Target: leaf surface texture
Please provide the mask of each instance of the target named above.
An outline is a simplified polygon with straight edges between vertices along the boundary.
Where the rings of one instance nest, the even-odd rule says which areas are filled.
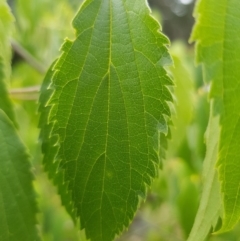
[[[48,173],[49,178],[52,179],[54,184],[62,183],[62,185],[58,187],[58,191],[62,198],[62,202],[73,219],[75,219],[74,209],[72,206],[72,202],[70,194],[67,189],[67,185],[64,181],[63,172],[58,169],[58,162],[55,162],[54,160],[58,150],[58,146],[54,144],[57,142],[56,136],[50,136],[52,130],[53,124],[48,122],[49,115],[51,107],[46,105],[53,92],[51,85],[51,80],[53,76],[54,72],[52,69],[53,65],[54,67],[55,61],[50,67],[43,81],[41,88],[41,94],[39,100],[39,112],[41,112],[39,123],[39,128],[41,129],[40,134],[40,140],[42,144],[42,151],[44,155],[43,162],[45,169]]]
[[[52,79],[54,92],[47,104],[52,107],[47,121],[53,125],[50,138],[58,137],[57,155],[54,161],[50,158],[49,170],[56,164],[59,171],[64,173],[64,180],[57,183],[60,188],[67,185],[68,191],[71,195],[74,212],[80,217],[81,227],[85,228],[87,237],[94,241],[109,241],[114,239],[133,218],[139,204],[139,197],[145,198],[147,184],[151,184],[152,180],[157,174],[162,154],[161,144],[164,139],[161,135],[168,132],[166,117],[170,115],[170,111],[167,101],[172,101],[172,96],[166,86],[172,84],[163,67],[171,62],[166,46],[169,42],[159,31],[159,26],[155,20],[150,17],[145,1],[128,1],[124,0],[114,1],[105,0],[99,1],[86,0],[83,4],[73,22],[77,38],[73,41],[67,40],[62,47],[62,54],[55,65]]]

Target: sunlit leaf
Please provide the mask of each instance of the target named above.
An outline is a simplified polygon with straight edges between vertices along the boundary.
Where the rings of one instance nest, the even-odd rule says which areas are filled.
[[[229,230],[238,222],[240,215],[240,194],[239,190],[240,176],[240,150],[239,146],[240,134],[240,123],[239,119],[240,99],[240,71],[239,66],[240,44],[239,38],[240,24],[240,2],[237,0],[230,1],[222,0],[200,0],[197,12],[198,20],[197,25],[193,34],[193,39],[197,41],[197,54],[198,62],[202,63],[206,81],[211,83],[211,90],[210,97],[215,99],[222,105],[220,115],[220,121],[221,129],[219,145],[218,159],[217,163],[219,172],[224,209],[222,232]]]
[[[60,189],[67,186],[72,198],[72,204],[76,213],[80,217],[81,227],[85,228],[87,236],[94,241],[110,241],[127,226],[132,219],[139,204],[139,197],[145,198],[146,187],[152,183],[152,179],[157,175],[162,153],[160,134],[167,134],[168,130],[165,116],[170,116],[170,111],[167,101],[171,101],[172,97],[166,86],[172,84],[163,67],[170,62],[166,46],[169,42],[159,31],[159,24],[149,16],[149,10],[146,6],[145,1],[109,1],[105,0],[99,1],[86,0],[74,20],[73,24],[76,31],[76,39],[72,42],[67,39],[62,48],[63,53],[54,67],[53,86],[55,90],[48,104],[52,106],[48,120],[50,125],[54,125],[49,138],[58,138],[58,152],[54,162],[50,159],[51,164],[47,164],[50,173],[53,165],[57,165],[60,172],[64,172],[64,185],[60,179],[57,184]]]

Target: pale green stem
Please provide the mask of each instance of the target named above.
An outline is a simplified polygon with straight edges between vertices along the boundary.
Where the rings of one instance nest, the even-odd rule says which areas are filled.
[[[39,98],[40,86],[30,86],[32,87],[19,88],[11,89],[9,90],[9,94],[12,99],[21,100],[37,100]]]

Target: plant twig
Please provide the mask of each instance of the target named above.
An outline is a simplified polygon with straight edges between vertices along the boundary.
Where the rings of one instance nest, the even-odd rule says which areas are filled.
[[[39,98],[39,94],[37,93],[33,94],[27,95],[11,95],[11,99],[16,100],[32,101],[37,101]]]
[[[31,66],[39,72],[39,73],[44,74],[46,73],[46,69],[45,66],[44,66],[24,48],[19,44],[16,40],[12,39],[11,42],[12,47],[14,51],[18,54]]]
[[[40,88],[40,86],[29,86],[31,87],[20,88],[10,89],[9,91],[9,95],[10,95],[12,99],[21,100],[38,100],[39,96]]]
[[[40,87],[38,84],[37,86],[33,86],[29,87],[21,88],[10,89],[9,93],[11,94],[9,95],[22,94],[31,94],[38,93],[40,91]]]

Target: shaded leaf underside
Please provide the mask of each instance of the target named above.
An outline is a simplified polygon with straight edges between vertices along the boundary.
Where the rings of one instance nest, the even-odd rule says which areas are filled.
[[[165,102],[173,100],[166,86],[172,84],[162,65],[169,63],[170,59],[166,47],[168,40],[159,32],[159,26],[149,15],[149,10],[146,6],[145,1],[107,0],[97,1],[85,0],[73,22],[77,38],[72,42],[67,39],[62,48],[63,52],[54,67],[53,86],[55,90],[49,102],[51,110],[48,120],[53,127],[50,138],[58,137],[58,149],[55,161],[50,157],[46,165],[51,173],[52,165],[59,165],[58,170],[64,172],[64,186],[60,181],[56,184],[61,188],[69,187],[67,192],[71,194],[74,211],[80,217],[82,228],[85,228],[87,236],[94,241],[105,241],[112,240],[132,219],[139,203],[139,196],[144,198],[146,191],[146,185],[150,185],[153,177],[155,177],[160,163],[161,152],[160,133],[167,134],[167,126],[165,117],[170,115],[169,105]],[[45,111],[42,105],[40,112]]]
[[[202,63],[206,81],[211,83],[211,90],[210,97],[221,103],[220,121],[221,129],[218,154],[218,163],[219,177],[221,184],[221,188],[223,199],[224,213],[222,231],[226,231],[231,229],[238,222],[240,214],[240,194],[239,190],[240,178],[240,150],[239,146],[240,134],[240,120],[239,116],[240,104],[240,70],[239,68],[240,62],[239,58],[240,54],[240,41],[239,37],[240,27],[240,2],[237,0],[228,1],[228,0],[203,0],[198,3],[197,13],[198,21],[195,29],[193,33],[193,39],[197,41],[197,54],[198,62]]]

